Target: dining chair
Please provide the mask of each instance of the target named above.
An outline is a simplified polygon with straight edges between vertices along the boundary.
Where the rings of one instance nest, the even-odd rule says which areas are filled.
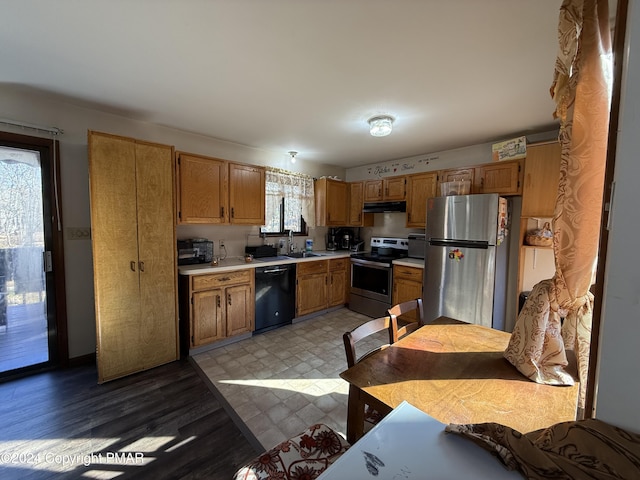
[[[424,317],[422,299],[418,298],[395,305],[388,309],[387,314],[390,320],[389,332],[390,336],[390,342],[394,343],[404,336],[414,331],[424,324]],[[408,312],[413,315],[407,317]],[[398,318],[402,316],[405,318]]]
[[[391,321],[390,317],[386,316],[367,321],[351,331],[344,333],[343,338],[347,360],[347,364],[349,368],[373,354],[390,346],[394,339],[397,335]],[[374,425],[380,421],[384,417],[381,413],[366,404],[364,415],[365,424]],[[362,346],[365,342],[369,348],[366,353],[358,356],[356,349],[359,342]],[[374,335],[385,330],[388,334],[388,343],[384,342],[379,334],[376,338],[369,338]],[[375,343],[371,340],[377,340]]]
[[[350,331],[343,334],[343,338],[348,367],[350,368],[360,361],[378,351],[388,347],[393,341],[394,336],[390,319],[388,316],[386,316],[367,321]],[[357,354],[357,349],[356,345],[375,334],[385,330],[388,332],[388,342],[376,342],[376,345],[372,347],[371,342],[368,341],[370,349],[365,353],[359,356]]]

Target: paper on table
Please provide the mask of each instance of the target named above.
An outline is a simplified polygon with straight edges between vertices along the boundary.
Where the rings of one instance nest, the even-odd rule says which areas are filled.
[[[519,473],[507,470],[501,462],[487,451],[464,438],[444,432],[445,425],[404,401],[370,431],[357,442],[330,467],[318,477],[318,480],[368,479],[400,480],[451,479],[455,480],[488,478],[498,480],[502,479],[523,478]]]

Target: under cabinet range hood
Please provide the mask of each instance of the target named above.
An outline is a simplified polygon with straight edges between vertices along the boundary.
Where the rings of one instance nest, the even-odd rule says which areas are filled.
[[[364,213],[373,213],[396,212],[406,212],[406,201],[395,201],[391,202],[365,202],[363,210]]]

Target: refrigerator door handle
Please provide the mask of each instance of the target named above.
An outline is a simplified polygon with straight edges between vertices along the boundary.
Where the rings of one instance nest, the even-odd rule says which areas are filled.
[[[467,240],[463,241],[459,240],[437,239],[431,238],[429,241],[429,245],[433,246],[456,247],[470,248],[487,249],[490,245],[487,241],[479,241]]]

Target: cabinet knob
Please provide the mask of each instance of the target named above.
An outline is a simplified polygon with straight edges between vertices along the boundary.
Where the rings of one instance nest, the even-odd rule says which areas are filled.
[[[136,270],[136,263],[135,261],[131,261],[130,264],[131,271],[135,272]]]
[[[220,295],[217,295],[216,297],[217,307],[220,308],[221,306]]]
[[[232,305],[232,298],[231,294],[227,294],[227,299],[229,307],[230,306]]]
[[[144,272],[145,271],[144,268],[144,263],[145,262],[141,261],[139,263],[139,268],[140,272]]]

